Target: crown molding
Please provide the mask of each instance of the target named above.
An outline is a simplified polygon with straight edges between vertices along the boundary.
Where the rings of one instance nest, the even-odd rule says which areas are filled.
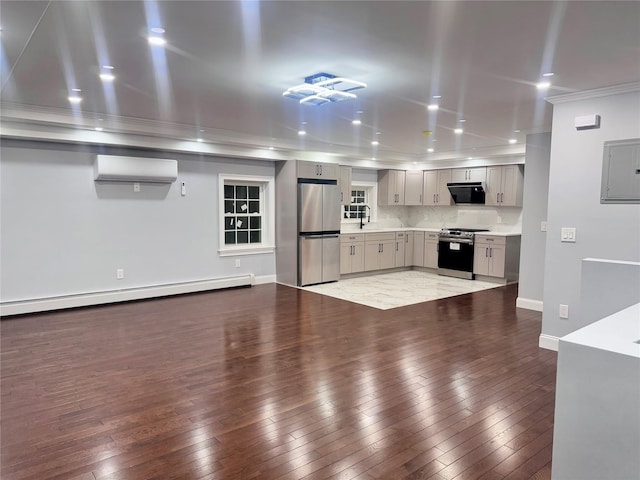
[[[640,82],[631,83],[606,87],[590,90],[554,96],[548,97],[545,100],[554,105],[559,104],[604,97],[608,96],[631,93],[640,91]]]

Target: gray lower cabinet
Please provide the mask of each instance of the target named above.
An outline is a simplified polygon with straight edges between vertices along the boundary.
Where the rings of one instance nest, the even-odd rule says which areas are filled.
[[[424,262],[424,246],[425,232],[416,231],[412,232],[413,236],[413,256],[412,265],[417,266],[423,266]]]
[[[518,280],[521,236],[497,236],[476,234],[475,238],[474,259],[474,263],[473,274],[505,279],[507,281],[513,281]]]
[[[406,266],[406,242],[407,232],[396,232],[395,241],[395,267],[401,267]]]
[[[342,234],[340,237],[340,275],[344,274],[355,273],[364,271],[364,249],[365,243],[364,238],[364,234]]]
[[[395,247],[395,231],[388,233],[377,233],[365,234],[365,249],[364,270],[368,271],[391,268],[395,267],[395,260],[396,256]]]
[[[438,242],[439,234],[437,233],[426,232],[424,239],[424,261],[422,265],[427,268],[438,268]]]

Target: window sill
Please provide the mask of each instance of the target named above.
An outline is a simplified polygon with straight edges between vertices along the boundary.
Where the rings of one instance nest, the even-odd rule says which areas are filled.
[[[218,252],[220,257],[235,256],[248,255],[265,254],[274,253],[276,247],[272,246],[262,246],[258,247],[251,247],[231,248],[219,249]]]

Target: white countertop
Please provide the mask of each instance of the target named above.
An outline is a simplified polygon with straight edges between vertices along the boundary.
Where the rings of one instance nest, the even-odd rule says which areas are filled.
[[[567,342],[630,356],[640,358],[640,343],[634,343],[640,341],[640,303],[639,303],[584,327],[561,338],[559,342]]]
[[[386,228],[373,228],[369,229],[365,226],[363,229],[351,230],[341,230],[341,234],[375,233],[385,233],[396,232],[413,231],[435,233],[440,232],[441,228],[420,228],[408,227]],[[482,234],[496,236],[520,236],[522,232],[505,232],[490,231],[486,232],[478,232],[478,234]]]

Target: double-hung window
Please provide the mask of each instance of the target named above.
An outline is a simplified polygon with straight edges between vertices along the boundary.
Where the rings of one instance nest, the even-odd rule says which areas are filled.
[[[268,253],[274,251],[274,217],[273,178],[267,177],[232,175],[220,175],[221,209],[220,242],[220,255],[236,255],[258,253]]]
[[[372,182],[352,182],[351,191],[350,205],[343,205],[342,219],[342,223],[359,223],[361,215],[365,223],[369,220],[373,222],[377,221],[377,184]]]

